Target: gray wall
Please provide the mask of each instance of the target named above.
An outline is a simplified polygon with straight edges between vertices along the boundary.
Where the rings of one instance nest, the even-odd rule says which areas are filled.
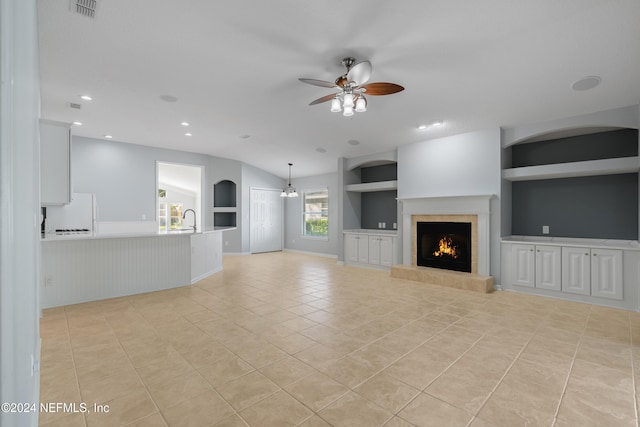
[[[397,191],[370,192],[362,193],[361,198],[361,228],[366,229],[377,229],[380,222],[386,223],[384,229],[393,229],[393,224],[398,223],[397,214]]]
[[[393,229],[393,224],[398,222],[397,215],[398,208],[396,199],[397,197],[397,190],[392,191],[376,192],[366,192],[361,194],[361,228],[366,229],[378,229],[379,222],[385,223],[385,229]],[[397,163],[368,167],[363,167],[360,171],[362,183],[397,180]]]
[[[638,236],[638,173],[627,174],[518,182],[512,183],[512,235],[542,236],[542,226],[547,224],[550,228],[549,236],[637,240]]]
[[[322,239],[302,237],[302,198],[285,199],[285,248],[289,250],[306,252],[334,256],[338,256],[338,220],[339,204],[338,200],[339,192],[337,186],[337,173],[332,173],[308,177],[292,179],[292,184],[301,196],[302,192],[314,190],[328,189],[329,197],[329,235],[327,240]]]

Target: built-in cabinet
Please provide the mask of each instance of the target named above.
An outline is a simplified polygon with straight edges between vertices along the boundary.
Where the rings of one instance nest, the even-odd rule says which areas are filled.
[[[625,297],[623,289],[624,285],[623,250],[593,247],[573,246],[558,244],[535,244],[503,242],[503,277],[507,281],[506,285],[515,289],[530,288],[562,293],[622,301]]]
[[[397,263],[395,258],[396,246],[396,235],[369,234],[365,229],[359,232],[344,232],[344,238],[345,246],[344,251],[346,264],[368,266],[376,268],[388,268]]]
[[[567,266],[563,270],[562,291],[579,294],[619,300],[623,300],[622,261],[622,250],[604,249],[593,249],[577,247],[562,247],[562,253],[563,265]]]
[[[562,275],[561,266],[561,248],[554,246],[536,245],[535,250],[535,287],[537,288],[557,291],[561,291],[561,279]]]
[[[46,120],[40,120],[40,174],[41,206],[61,205],[65,205],[71,202],[72,189],[71,186],[71,163],[70,159],[71,151],[71,143],[70,124]]]
[[[561,291],[561,248],[552,246],[521,244],[513,244],[511,249],[514,261],[512,281],[514,285],[523,287],[547,289],[557,291]]]

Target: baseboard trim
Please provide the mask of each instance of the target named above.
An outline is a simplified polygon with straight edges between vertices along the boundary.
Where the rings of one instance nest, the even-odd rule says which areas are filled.
[[[289,252],[302,254],[318,256],[328,258],[337,259],[337,255],[328,254],[324,253],[319,253],[315,252],[305,251],[290,249],[285,248],[284,250],[283,248],[283,252]]]

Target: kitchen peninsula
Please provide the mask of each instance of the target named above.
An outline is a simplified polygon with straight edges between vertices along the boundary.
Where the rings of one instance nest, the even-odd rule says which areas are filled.
[[[189,285],[222,270],[222,232],[236,227],[210,227],[201,232],[185,231],[109,234],[45,235],[42,240],[42,279],[41,308],[48,308],[173,288]]]

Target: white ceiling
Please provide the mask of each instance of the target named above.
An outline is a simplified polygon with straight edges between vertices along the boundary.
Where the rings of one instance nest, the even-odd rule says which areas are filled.
[[[43,118],[84,124],[73,128],[73,134],[96,138],[113,135],[113,140],[200,153],[239,160],[286,178],[291,161],[293,178],[337,171],[337,158],[359,156],[390,150],[400,145],[486,128],[539,122],[640,103],[640,0],[437,0],[354,0],[350,1],[240,0],[229,2],[198,0],[99,0],[96,20],[70,12],[70,0],[38,0],[42,107]],[[368,111],[349,118],[329,111],[329,103],[308,107],[310,101],[331,93],[329,89],[302,84],[299,77],[332,81],[344,72],[340,60],[348,55],[373,63],[372,81],[393,82],[406,87],[402,93],[369,98]],[[589,91],[575,92],[570,86],[581,77],[601,76],[601,85]],[[445,125],[418,132],[417,125],[442,120]],[[67,107],[68,101],[83,104],[80,111]],[[178,102],[163,102],[161,95],[175,96]],[[93,101],[81,101],[80,94],[91,94]],[[188,130],[179,125],[183,120],[192,123]]]

